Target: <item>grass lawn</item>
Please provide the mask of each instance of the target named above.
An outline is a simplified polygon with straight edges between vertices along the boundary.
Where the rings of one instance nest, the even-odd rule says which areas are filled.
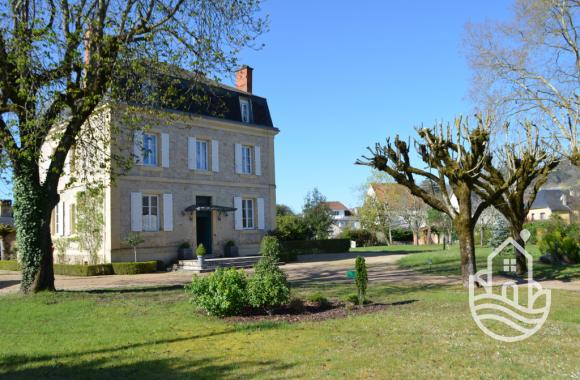
[[[443,250],[441,245],[431,245],[419,246],[405,245],[403,246],[393,246],[365,247],[352,249],[351,251],[366,252],[370,252],[409,253],[410,254],[399,261],[400,267],[436,275],[461,275],[459,249],[458,245],[452,245],[448,250]],[[561,266],[554,266],[543,264],[538,261],[540,254],[537,246],[531,245],[526,247],[527,251],[534,256],[534,278],[539,280],[546,279],[568,280],[580,278],[580,264]],[[480,247],[476,246],[476,260],[478,269],[484,269],[487,264],[487,256],[491,253],[492,249],[488,247]]]
[[[576,292],[553,291],[552,310],[544,328],[523,343],[501,343],[485,336],[471,319],[465,290],[457,287],[403,287],[370,283],[370,299],[383,302],[414,301],[404,305],[394,306],[378,313],[321,322],[238,324],[195,314],[182,290],[87,293],[63,292],[25,297],[13,295],[0,297],[0,375],[1,379],[22,378],[41,379],[84,378],[192,379],[209,378],[548,378],[578,378],[580,374],[578,355],[580,347],[580,298]],[[328,283],[323,286],[293,288],[294,295],[303,295],[319,290],[328,297],[341,297],[353,291],[353,285]]]

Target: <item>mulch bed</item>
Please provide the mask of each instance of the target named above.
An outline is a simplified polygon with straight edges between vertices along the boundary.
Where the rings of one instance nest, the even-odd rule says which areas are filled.
[[[405,301],[386,304],[373,303],[362,306],[347,305],[341,302],[333,302],[327,305],[321,305],[317,303],[306,303],[302,309],[293,309],[287,306],[274,310],[272,314],[268,314],[262,310],[253,309],[249,308],[243,311],[242,315],[223,318],[227,321],[247,323],[252,322],[266,321],[295,323],[309,321],[322,321],[331,319],[344,318],[350,316],[368,314],[378,312],[394,306],[402,305],[416,302],[416,300]]]

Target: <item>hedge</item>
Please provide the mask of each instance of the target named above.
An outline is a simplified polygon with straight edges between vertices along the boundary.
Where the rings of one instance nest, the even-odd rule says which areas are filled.
[[[15,260],[4,260],[0,261],[0,270],[15,271],[19,271],[20,269],[19,263]]]
[[[87,265],[77,264],[72,265],[70,264],[53,264],[54,274],[58,275],[73,276],[91,276],[106,275],[110,275],[114,274],[112,265],[110,264]]]
[[[110,265],[112,265],[114,274],[118,275],[123,274],[135,274],[152,273],[157,271],[157,261],[148,261],[146,262],[115,262]]]
[[[283,256],[280,260],[285,261],[295,261],[298,254],[308,254],[331,253],[337,253],[348,252],[350,248],[350,239],[329,239],[327,240],[307,240],[285,241],[281,241]],[[284,260],[285,257],[288,260]]]
[[[152,273],[157,271],[158,267],[158,261],[149,261],[147,262],[121,262],[109,264],[88,265],[76,264],[53,264],[54,274],[68,276],[89,276],[110,275],[133,274]],[[21,270],[19,263],[15,260],[5,260],[0,262],[0,270],[19,271]]]

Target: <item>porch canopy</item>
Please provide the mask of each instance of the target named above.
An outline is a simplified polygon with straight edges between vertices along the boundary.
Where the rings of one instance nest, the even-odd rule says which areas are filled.
[[[221,213],[233,212],[237,210],[237,209],[233,207],[214,205],[198,205],[194,204],[184,209],[184,213],[192,213],[198,211],[217,211]]]

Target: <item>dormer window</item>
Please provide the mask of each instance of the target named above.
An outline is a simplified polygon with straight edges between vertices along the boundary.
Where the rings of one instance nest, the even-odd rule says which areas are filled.
[[[251,110],[250,103],[249,99],[245,98],[240,98],[240,102],[241,118],[242,122],[246,123],[250,123],[251,121]]]

